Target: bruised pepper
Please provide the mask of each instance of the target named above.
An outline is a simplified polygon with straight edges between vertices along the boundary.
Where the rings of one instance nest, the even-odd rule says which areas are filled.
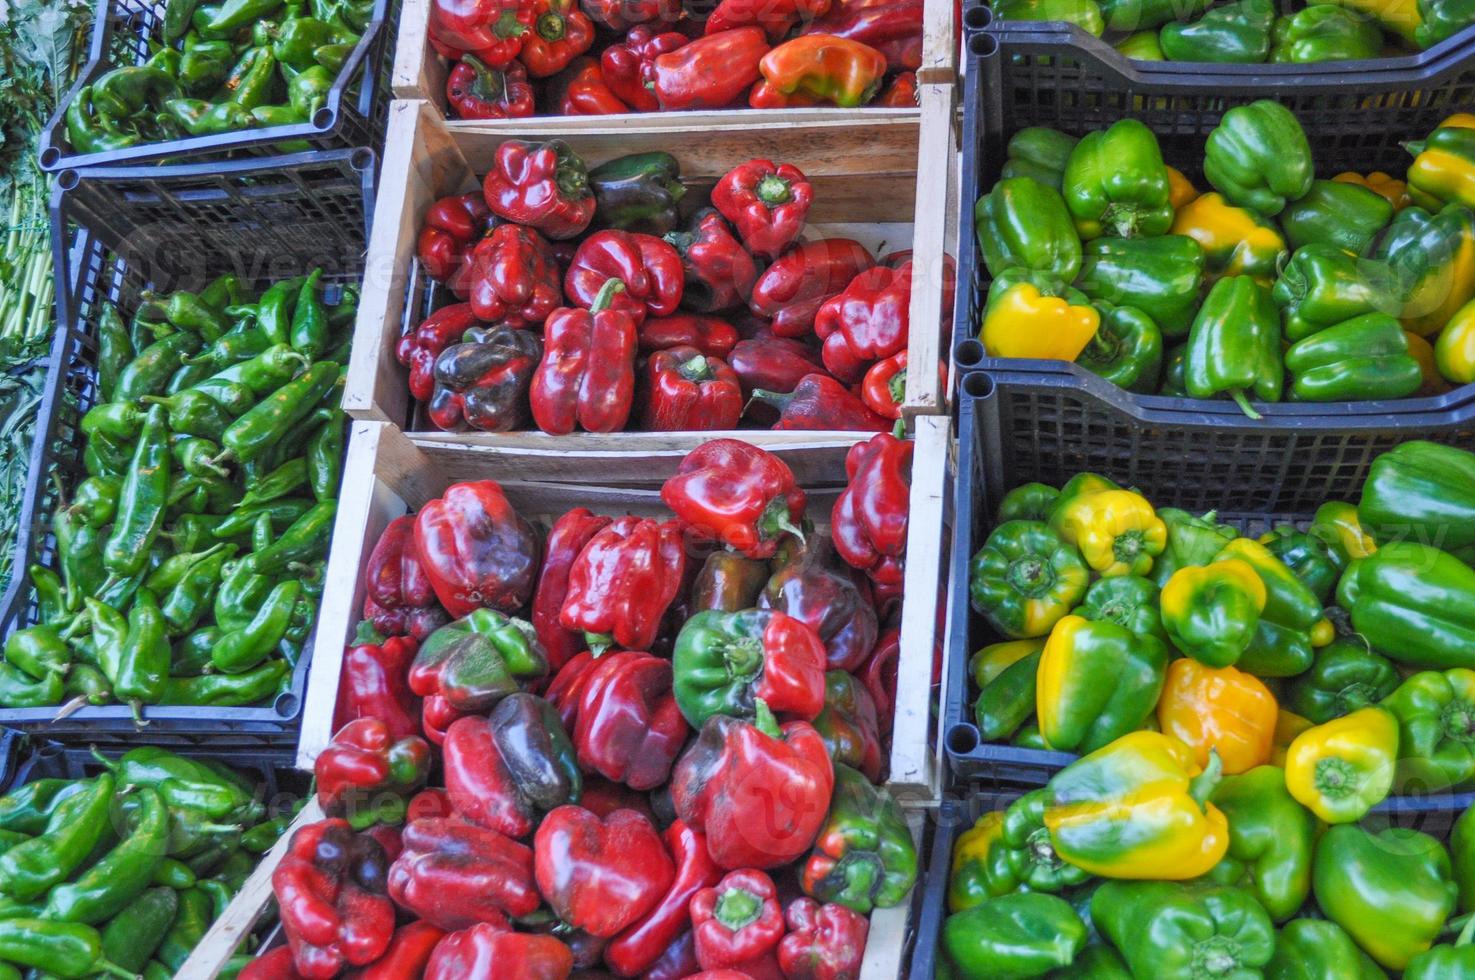
[[[1083,293],[1046,274],[1014,269],[996,277],[990,287],[979,334],[989,357],[1075,360],[1094,338],[1102,318]]]

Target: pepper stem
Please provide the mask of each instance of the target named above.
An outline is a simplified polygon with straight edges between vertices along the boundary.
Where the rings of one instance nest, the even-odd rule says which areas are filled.
[[[108,770],[115,773],[119,770],[119,764],[102,755],[95,745],[89,746],[90,752],[95,759]]]
[[[698,354],[680,365],[679,372],[686,380],[695,381],[701,381],[710,380],[714,377],[714,373],[710,368],[709,362],[705,356]]]
[[[720,895],[714,909],[714,918],[729,930],[735,933],[740,931],[757,921],[763,909],[763,902],[759,897],[744,889],[734,887],[726,890]]]
[[[616,294],[625,292],[626,288],[624,281],[612,277],[604,283],[596,294],[594,300],[589,309],[590,313],[597,313],[609,309]]]
[[[461,60],[472,68],[475,74],[475,86],[472,92],[474,96],[491,101],[506,101],[507,89],[504,74],[493,70],[473,54],[467,53],[462,56]]]
[[[1216,749],[1211,749],[1208,762],[1201,773],[1190,781],[1188,792],[1202,810],[1205,806],[1209,797],[1221,779],[1223,772],[1222,761]]]
[[[593,657],[597,659],[613,645],[613,638],[609,634],[595,633],[586,631],[584,635],[586,644]]]
[[[899,371],[887,381],[888,393],[892,401],[897,405],[901,405],[905,400],[906,377],[905,371]]]
[[[129,971],[101,957],[92,963],[94,969],[103,973],[126,980],[137,980],[138,974]]]
[[[1229,390],[1229,394],[1246,416],[1251,419],[1257,421],[1262,419],[1263,415],[1256,410],[1251,406],[1247,397],[1242,389],[1235,388]]]
[[[59,706],[57,712],[52,719],[52,723],[58,722],[74,714],[89,703],[88,695],[83,694],[75,697]]]
[[[353,641],[353,646],[372,645],[380,645],[386,641],[386,637],[378,631],[371,620],[365,619],[358,623]]]
[[[782,732],[771,710],[763,698],[755,698],[755,718],[753,724],[760,731],[773,738],[782,738]]]
[[[556,42],[563,39],[565,35],[565,17],[550,11],[544,13],[538,17],[535,26],[536,33],[545,40],[551,42]]]
[[[754,402],[759,402],[772,405],[782,412],[795,397],[793,393],[781,393],[755,388],[750,395],[749,406]]]
[[[143,705],[139,699],[135,698],[128,701],[133,722],[137,728],[147,727],[150,723],[147,719],[143,718],[142,711]]]
[[[761,202],[770,207],[790,202],[791,198],[789,182],[773,174],[767,174],[761,178],[755,189],[755,194]]]

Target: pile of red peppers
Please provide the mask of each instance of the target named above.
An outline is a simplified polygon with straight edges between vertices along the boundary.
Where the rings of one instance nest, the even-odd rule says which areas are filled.
[[[316,761],[317,795],[329,819],[298,830],[273,880],[290,953],[277,954],[274,976],[489,980],[493,978],[684,977],[829,980],[858,977],[872,909],[902,903],[917,877],[917,854],[899,806],[883,789],[894,697],[911,460],[911,443],[880,433],[851,450],[847,486],[827,516],[814,513],[788,465],[744,441],[718,438],[690,453],[660,491],[668,516],[602,515],[576,507],[543,532],[521,517],[492,480],[461,484],[386,528],[366,567],[366,623],[344,658],[336,736]]]
[[[451,64],[445,91],[450,115],[464,119],[506,119],[535,115],[602,115],[635,112],[872,105],[899,108],[917,105],[916,70],[921,65],[923,0],[720,0],[706,17],[707,5],[686,5],[675,0],[431,0],[428,29],[430,42]]]
[[[952,269],[917,270],[908,251],[876,257],[854,239],[806,237],[815,188],[796,166],[758,158],[731,169],[705,194],[681,180],[677,159],[661,151],[618,158],[591,170],[566,143],[512,141],[501,143],[480,191],[440,199],[425,213],[417,248],[421,266],[448,300],[400,339],[396,356],[409,369],[409,389],[431,424],[441,429],[501,432],[533,427],[544,432],[721,431],[740,429],[887,431],[900,416],[905,393],[910,298],[915,277],[942,276],[945,310],[951,310]],[[388,597],[384,610],[414,609],[414,596]]]

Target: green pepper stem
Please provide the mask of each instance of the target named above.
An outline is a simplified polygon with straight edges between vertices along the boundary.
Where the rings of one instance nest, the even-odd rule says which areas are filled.
[[[789,182],[773,174],[767,174],[761,178],[755,190],[755,194],[761,202],[770,207],[789,202],[791,198]]]
[[[138,974],[129,971],[101,957],[95,961],[93,965],[95,969],[109,975],[127,980],[137,980]]]
[[[1250,404],[1247,397],[1242,389],[1229,389],[1229,394],[1246,416],[1251,419],[1257,421],[1262,419],[1263,415],[1253,408]]]
[[[83,694],[75,697],[59,706],[57,712],[52,719],[52,723],[58,722],[70,716],[90,703],[88,695]]]
[[[782,732],[771,710],[764,699],[758,697],[755,701],[755,715],[754,726],[767,735],[774,738],[782,738]]]
[[[609,309],[616,294],[623,293],[626,289],[625,282],[616,278],[611,278],[602,285],[597,293],[589,309],[590,314],[597,313]]]
[[[729,888],[720,895],[714,910],[714,918],[729,930],[736,933],[757,921],[763,909],[763,902],[758,896],[742,888]]]
[[[1189,781],[1189,794],[1201,808],[1204,808],[1210,796],[1222,777],[1223,771],[1222,761],[1216,749],[1211,749],[1208,762],[1201,773]]]

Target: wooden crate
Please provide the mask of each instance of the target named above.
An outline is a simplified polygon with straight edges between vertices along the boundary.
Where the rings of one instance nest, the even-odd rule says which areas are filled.
[[[735,164],[759,155],[797,164],[815,183],[812,233],[854,237],[876,252],[918,245],[921,254],[911,320],[929,326],[912,330],[910,363],[933,366],[908,372],[908,415],[938,412],[942,403],[935,367],[952,311],[943,309],[941,290],[946,199],[946,180],[917,182],[919,164],[929,173],[949,174],[954,168],[946,151],[952,86],[928,85],[924,94],[931,142],[923,147],[925,161],[918,163],[920,117],[878,118],[796,127],[773,121],[741,131],[705,131],[667,118],[665,127],[630,128],[612,125],[559,132],[592,166],[631,152],[665,149],[677,155],[685,178],[713,181]],[[344,404],[354,417],[409,427],[414,406],[393,348],[406,326],[406,312],[420,310],[425,284],[414,255],[422,214],[438,197],[475,190],[499,143],[517,133],[499,122],[448,126],[425,101],[398,101],[391,107],[386,151]],[[416,442],[457,442],[520,455],[524,480],[560,480],[575,472],[594,472],[611,458],[637,460],[669,453],[678,457],[713,434],[641,432],[552,436],[539,432],[447,434],[432,430],[410,433]],[[860,437],[855,432],[778,432],[744,429],[741,437],[762,445],[847,446]],[[915,237],[912,219],[919,199],[932,217]]]

